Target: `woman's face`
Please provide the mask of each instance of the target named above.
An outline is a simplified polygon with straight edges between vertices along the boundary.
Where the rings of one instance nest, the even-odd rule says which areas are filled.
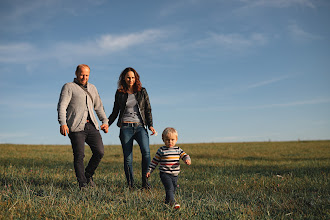
[[[135,76],[134,72],[130,71],[126,73],[125,77],[125,81],[128,87],[132,87],[135,83]]]

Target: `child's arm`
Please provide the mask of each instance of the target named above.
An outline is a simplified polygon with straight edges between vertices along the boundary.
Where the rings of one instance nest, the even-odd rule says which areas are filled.
[[[155,168],[156,168],[161,159],[161,151],[159,148],[156,154],[152,160],[150,164],[147,172],[146,176],[148,179]]]
[[[180,148],[180,157],[187,165],[191,165],[191,159],[189,155],[187,154]]]

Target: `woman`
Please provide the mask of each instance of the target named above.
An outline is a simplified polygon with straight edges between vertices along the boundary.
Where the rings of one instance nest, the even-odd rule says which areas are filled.
[[[118,84],[118,88],[115,95],[115,99],[112,113],[109,117],[109,126],[113,123],[119,114],[117,125],[120,129],[120,135],[119,135],[122,146],[124,157],[124,169],[128,185],[130,188],[134,188],[134,183],[133,168],[132,164],[133,160],[133,140],[136,140],[140,147],[142,158],[142,188],[149,190],[150,186],[147,180],[146,175],[150,161],[150,153],[148,132],[147,131],[147,126],[152,133],[153,136],[156,132],[153,126],[151,108],[148,95],[146,89],[142,87],[139,75],[134,68],[128,67],[122,71],[119,77]]]

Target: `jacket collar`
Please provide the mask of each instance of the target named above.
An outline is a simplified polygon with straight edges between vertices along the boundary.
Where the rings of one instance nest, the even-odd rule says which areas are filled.
[[[81,82],[80,84],[77,78],[76,79],[75,77],[73,82],[81,86],[85,86],[83,87],[87,88],[88,83],[88,81],[86,85],[82,85]]]

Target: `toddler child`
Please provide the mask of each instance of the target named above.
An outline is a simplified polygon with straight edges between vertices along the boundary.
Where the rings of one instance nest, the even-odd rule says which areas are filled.
[[[177,184],[178,175],[180,171],[180,157],[187,165],[191,165],[191,160],[189,155],[185,153],[182,149],[175,145],[178,139],[178,135],[177,131],[173,128],[168,127],[163,131],[162,135],[162,139],[166,145],[159,148],[155,156],[151,162],[146,176],[148,178],[159,163],[160,177],[162,182],[165,188],[166,196],[165,203],[175,207],[175,209],[179,209],[180,205],[175,202],[174,195],[176,190]]]

